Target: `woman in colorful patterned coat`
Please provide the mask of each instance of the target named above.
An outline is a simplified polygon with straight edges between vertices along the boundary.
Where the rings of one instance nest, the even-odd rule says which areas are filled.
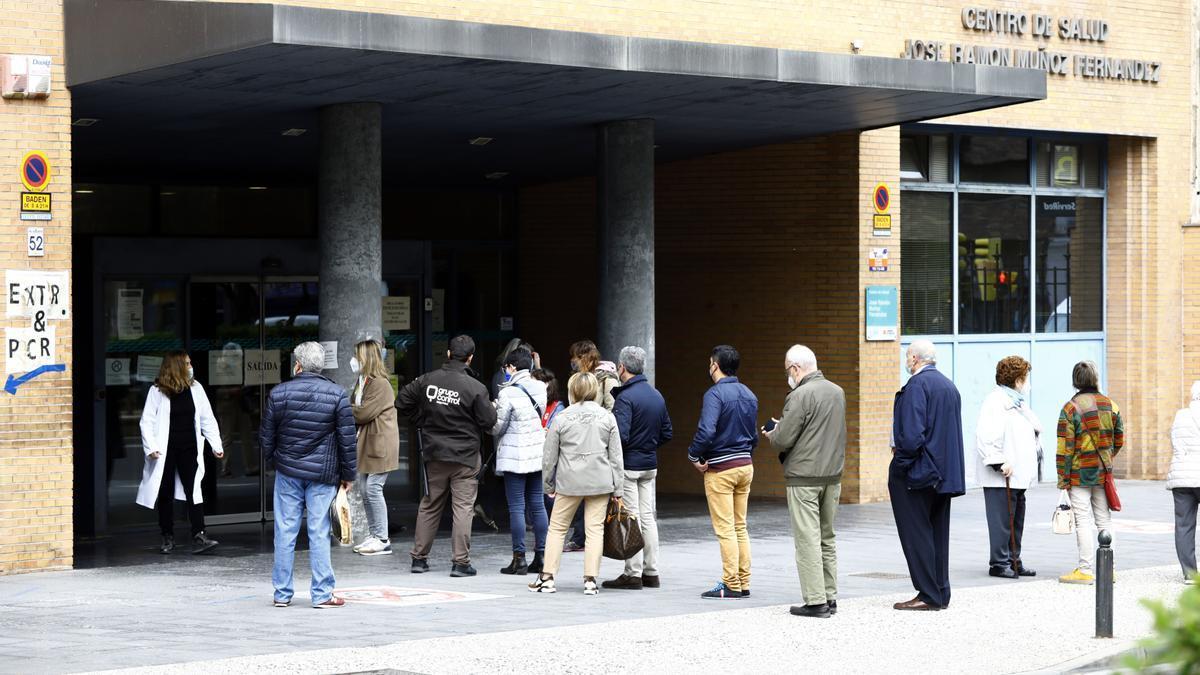
[[[1057,432],[1058,439],[1057,460],[1058,488],[1068,490],[1074,519],[1080,561],[1074,571],[1060,577],[1061,583],[1094,584],[1094,556],[1097,528],[1107,530],[1112,534],[1110,511],[1104,487],[1115,458],[1124,445],[1123,424],[1118,406],[1112,400],[1100,393],[1098,367],[1091,360],[1075,364],[1072,375],[1073,385],[1078,391],[1064,406],[1059,416]]]

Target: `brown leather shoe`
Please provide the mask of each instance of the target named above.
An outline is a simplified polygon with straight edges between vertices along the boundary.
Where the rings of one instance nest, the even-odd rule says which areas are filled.
[[[660,579],[658,575],[642,575],[643,588],[660,588]]]
[[[615,579],[602,582],[602,587],[608,589],[640,590],[643,589],[643,578],[640,576],[633,576],[622,574]]]
[[[939,611],[945,608],[943,607],[927,604],[918,597],[916,597],[911,600],[893,604],[894,610],[911,611]]]

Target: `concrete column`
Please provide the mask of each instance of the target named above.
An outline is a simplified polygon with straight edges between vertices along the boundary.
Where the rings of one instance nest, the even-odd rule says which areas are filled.
[[[320,257],[320,341],[338,343],[338,368],[324,374],[348,389],[356,380],[349,367],[354,345],[367,336],[381,338],[381,291],[382,264],[381,235],[382,105],[377,103],[346,103],[320,109],[320,159],[318,183],[318,230]]]
[[[648,355],[645,373],[649,380],[654,381],[655,346],[654,167],[654,120],[638,119],[606,123],[597,128],[597,196],[599,255],[598,345],[605,359],[615,361],[622,346],[631,345],[643,346]]]

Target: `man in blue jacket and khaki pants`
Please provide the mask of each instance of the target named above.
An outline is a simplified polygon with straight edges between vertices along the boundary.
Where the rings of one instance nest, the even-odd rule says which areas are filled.
[[[936,352],[932,343],[923,340],[912,343],[906,353],[906,368],[912,377],[895,397],[893,425],[893,458],[889,471],[888,487],[899,536],[917,597],[894,605],[897,610],[925,611],[946,609],[951,595],[948,569],[950,512],[951,499],[965,493],[965,484],[960,394],[953,383],[936,369]]]

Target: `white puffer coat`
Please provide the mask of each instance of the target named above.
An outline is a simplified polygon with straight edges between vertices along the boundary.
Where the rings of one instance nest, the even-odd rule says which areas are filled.
[[[983,487],[1004,488],[1005,484],[1004,476],[988,465],[1009,463],[1013,468],[1009,483],[1012,489],[1029,489],[1036,483],[1038,464],[1037,458],[1040,441],[1041,424],[1029,408],[1018,408],[1009,395],[1002,388],[996,387],[984,400],[979,414],[976,433],[976,481]]]
[[[532,378],[526,369],[516,373],[510,381],[501,387],[497,401],[497,421],[493,431],[497,446],[496,473],[528,474],[541,471],[545,436],[541,418],[547,403],[545,383]]]
[[[1167,482],[1167,489],[1200,487],[1200,401],[1192,401],[1188,407],[1178,411],[1171,429],[1171,437],[1173,449],[1173,456]]]

